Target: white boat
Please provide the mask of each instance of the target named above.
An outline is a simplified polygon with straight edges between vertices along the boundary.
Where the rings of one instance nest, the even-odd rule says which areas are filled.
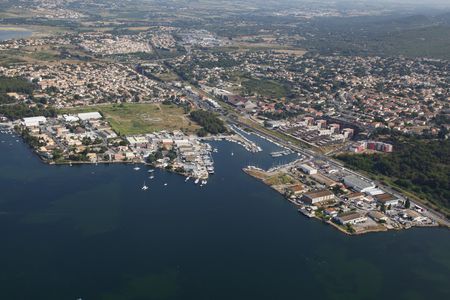
[[[204,179],[202,182],[203,185],[206,185],[207,183],[206,179],[205,181]]]
[[[153,176],[149,176],[149,179],[154,179],[154,176],[152,175]]]
[[[231,156],[234,156],[234,152],[231,152]]]
[[[136,171],[140,170],[140,167],[139,167],[132,168]]]
[[[152,173],[156,170],[153,169],[150,169],[149,168],[148,173]]]
[[[148,189],[148,185],[147,187],[144,181],[144,184],[141,189],[145,191],[146,190]]]
[[[167,186],[168,184],[169,183],[164,183],[164,186]]]
[[[189,175],[187,178],[186,176],[185,182],[186,182],[190,179]]]
[[[197,178],[194,183],[197,184],[199,183],[199,178]]]

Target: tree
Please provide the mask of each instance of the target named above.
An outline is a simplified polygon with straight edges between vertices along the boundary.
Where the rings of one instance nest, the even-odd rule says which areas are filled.
[[[197,130],[197,134],[199,137],[203,137],[207,136],[208,132],[203,128],[201,128]]]
[[[349,223],[347,223],[346,226],[346,230],[350,233],[354,233],[355,231],[355,230],[351,224]]]
[[[206,131],[212,134],[224,133],[228,131],[227,130],[222,120],[213,113],[208,111],[202,110],[198,110],[190,113],[190,118],[194,121],[201,125],[204,129]]]
[[[57,161],[61,159],[62,157],[62,152],[61,150],[57,148],[58,149],[53,150],[52,152],[52,156],[55,161]]]
[[[167,153],[167,157],[172,161],[177,157],[177,154],[173,149],[171,150]]]
[[[411,205],[410,202],[409,198],[407,198],[405,202],[404,208],[405,207],[407,209],[409,209]]]

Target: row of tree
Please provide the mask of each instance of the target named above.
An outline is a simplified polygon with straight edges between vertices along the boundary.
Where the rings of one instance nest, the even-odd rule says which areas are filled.
[[[25,117],[39,116],[52,117],[56,117],[57,114],[55,109],[51,107],[45,107],[41,104],[31,107],[27,105],[23,104],[16,104],[12,105],[0,105],[0,115],[3,115],[12,120],[16,120]]]

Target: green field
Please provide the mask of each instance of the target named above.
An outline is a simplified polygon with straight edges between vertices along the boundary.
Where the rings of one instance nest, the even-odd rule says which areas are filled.
[[[288,96],[289,91],[288,87],[280,83],[271,80],[259,79],[252,79],[254,78],[248,79],[246,78],[242,80],[242,85],[245,91],[250,94],[254,93],[263,96],[275,98],[280,98]]]
[[[175,105],[153,104],[139,104],[116,104],[92,106],[69,109],[61,111],[65,113],[73,113],[93,111],[99,111],[106,119],[117,133],[121,135],[127,135],[142,134],[165,130],[171,131],[176,130],[181,130],[187,133],[193,133],[200,127],[190,121],[182,108]]]

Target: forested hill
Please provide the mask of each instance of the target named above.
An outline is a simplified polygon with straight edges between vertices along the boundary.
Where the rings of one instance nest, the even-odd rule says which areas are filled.
[[[450,212],[450,140],[421,140],[413,138],[408,138],[395,141],[395,152],[390,154],[361,154],[363,155],[347,154],[338,156],[339,159],[345,162],[348,166],[363,170],[370,173],[383,175],[388,177],[389,182],[403,189],[410,191],[440,207],[446,209],[447,213]]]

